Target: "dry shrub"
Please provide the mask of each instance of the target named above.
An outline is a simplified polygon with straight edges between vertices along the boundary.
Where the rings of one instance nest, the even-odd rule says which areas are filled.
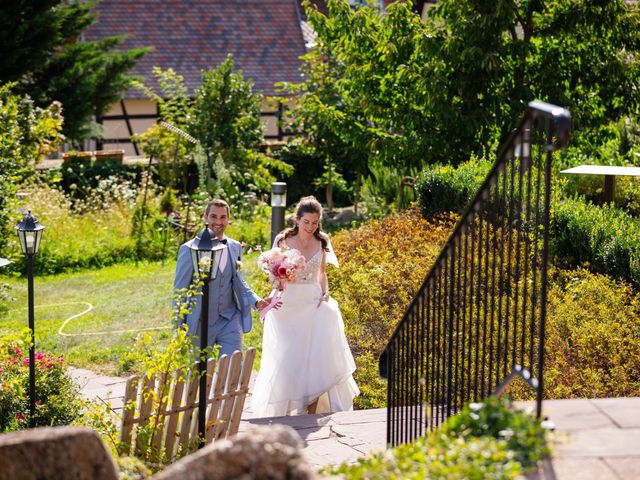
[[[425,221],[415,209],[364,225],[356,230],[339,232],[331,239],[341,263],[340,269],[329,269],[331,295],[339,302],[344,319],[347,336],[357,364],[355,378],[362,392],[355,402],[356,408],[378,408],[386,405],[386,383],[378,378],[378,357],[425,278],[454,225],[454,218],[450,216]],[[604,275],[591,273],[587,269],[566,270],[550,267],[549,281],[545,368],[545,398],[640,396],[640,294],[629,284]],[[520,398],[532,398],[531,390],[514,386],[509,392]]]
[[[329,269],[329,282],[332,295],[339,303],[344,318],[346,333],[358,367],[355,377],[362,394],[356,400],[355,408],[377,408],[386,405],[386,384],[378,378],[377,359],[409,304],[419,289],[442,246],[446,241],[454,225],[454,216],[442,216],[428,221],[422,218],[417,209],[396,214],[379,221],[373,221],[353,231],[342,231],[331,239],[341,264],[339,269]]]
[[[555,270],[550,279],[550,284],[546,342],[545,398],[560,398],[583,397],[591,398],[633,396],[640,396],[640,295],[628,283],[614,280],[604,275],[591,273],[584,268],[570,271]]]

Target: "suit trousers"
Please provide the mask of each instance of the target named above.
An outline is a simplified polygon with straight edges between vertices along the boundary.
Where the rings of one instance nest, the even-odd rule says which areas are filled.
[[[208,346],[220,345],[219,357],[226,354],[230,356],[236,350],[242,351],[242,325],[240,312],[236,312],[231,319],[220,317],[214,321],[209,321],[208,332]],[[198,321],[197,334],[193,338],[195,348],[200,348],[199,328],[200,328]]]

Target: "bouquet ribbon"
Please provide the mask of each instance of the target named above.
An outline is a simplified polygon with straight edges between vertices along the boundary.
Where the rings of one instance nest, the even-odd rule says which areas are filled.
[[[276,291],[273,296],[270,303],[259,312],[259,316],[261,321],[263,321],[266,315],[270,309],[272,309],[280,298],[282,294],[282,290],[280,289],[276,289]]]

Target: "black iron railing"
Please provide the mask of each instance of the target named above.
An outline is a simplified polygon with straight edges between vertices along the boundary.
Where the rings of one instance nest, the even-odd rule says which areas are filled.
[[[472,202],[467,208],[391,338],[380,359],[381,375],[388,379],[388,408],[387,443],[394,445],[417,438],[458,412],[466,402],[479,400],[491,394],[516,367],[537,375],[527,383],[536,390],[537,412],[539,417],[543,388],[542,381],[546,303],[551,160],[553,151],[566,147],[570,130],[570,114],[565,109],[540,102],[531,102],[517,130],[499,149],[496,162]]]

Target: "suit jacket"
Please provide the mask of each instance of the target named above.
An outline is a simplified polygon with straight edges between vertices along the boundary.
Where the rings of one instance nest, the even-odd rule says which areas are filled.
[[[249,287],[244,280],[241,271],[237,268],[237,264],[242,258],[242,248],[240,243],[227,237],[228,257],[229,266],[232,271],[231,281],[235,304],[241,315],[243,332],[247,333],[251,330],[252,324],[251,310],[260,299]],[[193,242],[193,239],[181,245],[179,249],[173,288],[174,298],[177,290],[188,288],[194,278],[194,272],[189,245]],[[196,327],[200,318],[201,306],[201,295],[197,295],[192,311],[182,320],[187,323],[190,335],[198,335]],[[210,298],[217,294],[211,282],[210,287]],[[217,319],[209,319],[210,322]]]

